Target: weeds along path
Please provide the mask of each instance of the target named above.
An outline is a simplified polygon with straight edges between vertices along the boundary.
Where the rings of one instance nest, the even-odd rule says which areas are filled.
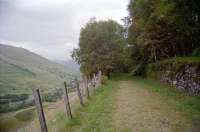
[[[149,88],[144,88],[139,85],[133,81],[119,81],[119,89],[117,90],[116,97],[116,108],[114,112],[113,119],[113,124],[115,128],[118,128],[118,130],[130,131],[139,132],[190,132],[191,130],[191,122],[186,117],[183,113],[177,111],[171,106],[167,103],[169,101],[167,101],[156,93],[151,91],[147,89]]]

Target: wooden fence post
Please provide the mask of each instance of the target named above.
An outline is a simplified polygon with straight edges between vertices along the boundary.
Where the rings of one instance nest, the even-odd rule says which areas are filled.
[[[77,91],[77,92],[79,99],[81,105],[84,106],[83,100],[80,89],[79,83],[77,77],[75,80]]]
[[[85,86],[86,84],[86,89],[87,97],[89,100],[90,96],[88,85],[88,80],[86,76],[85,83],[86,83]]]
[[[67,86],[66,82],[64,82],[64,99],[66,106],[66,111],[67,115],[71,120],[72,118],[72,114],[70,105],[68,93]]]
[[[33,89],[33,94],[34,98],[37,111],[39,118],[40,123],[42,132],[48,132],[47,125],[46,124],[45,117],[44,113],[41,99],[39,89]]]

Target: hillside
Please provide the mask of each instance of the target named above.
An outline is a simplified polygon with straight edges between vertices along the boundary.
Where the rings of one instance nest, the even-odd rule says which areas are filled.
[[[63,81],[68,79],[69,78],[69,74],[77,74],[77,72],[75,72],[71,69],[62,65],[52,62],[40,56],[25,49],[21,48],[4,45],[0,44],[0,93],[1,95],[10,94],[14,94],[31,93],[31,89],[34,88],[40,88],[42,92],[47,92],[56,88],[60,88],[62,87],[62,83]]]
[[[64,61],[60,60],[55,60],[56,63],[66,66],[71,69],[75,71],[79,71],[80,67],[80,65],[75,62],[75,61],[71,59],[71,60]]]

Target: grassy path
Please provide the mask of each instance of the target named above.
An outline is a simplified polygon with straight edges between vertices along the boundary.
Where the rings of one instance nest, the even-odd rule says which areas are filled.
[[[75,95],[71,96],[73,116],[72,120],[67,119],[64,113],[64,105],[62,101],[49,105],[45,107],[45,114],[49,131],[50,132],[96,132],[200,132],[200,97],[193,97],[177,91],[173,89],[162,85],[156,82],[140,78],[136,78],[125,76],[118,76],[109,81],[105,84],[97,89],[89,100],[85,100],[85,106],[81,108],[77,100]],[[37,118],[33,118],[33,120],[27,125],[21,129],[21,131],[32,132],[40,131],[39,123]],[[3,126],[6,126],[5,122]],[[35,117],[36,114],[32,115]],[[13,129],[9,129],[12,131]]]
[[[117,92],[117,107],[114,113],[114,123],[115,127],[119,127],[122,130],[144,132],[190,132],[191,130],[191,124],[190,120],[187,120],[185,113],[177,111],[173,106],[170,106],[168,102],[157,94],[145,88],[143,88],[135,82],[134,84],[134,81],[120,81],[119,84],[119,88]]]
[[[82,108],[78,108],[74,113],[74,119],[70,121],[63,117],[62,113],[57,120],[58,130],[63,132],[67,131],[74,132],[199,132],[200,130],[200,98],[186,95],[175,90],[162,85],[156,82],[138,78],[134,78],[125,76],[120,76],[109,81],[104,85],[98,89],[91,99],[87,101],[86,105]]]

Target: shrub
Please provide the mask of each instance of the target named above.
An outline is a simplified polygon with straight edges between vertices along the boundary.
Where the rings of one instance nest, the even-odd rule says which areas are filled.
[[[0,105],[7,104],[9,103],[9,99],[0,99]]]
[[[43,101],[50,102],[55,102],[59,99],[62,99],[63,92],[62,89],[57,89],[53,92],[44,94],[42,98]]]
[[[19,110],[20,109],[29,107],[34,105],[34,101],[32,100],[28,100],[24,101],[12,102],[9,103],[3,104],[0,105],[0,113],[8,112],[13,111]]]
[[[53,93],[48,93],[44,95],[42,99],[43,101],[50,102],[56,102],[57,100],[56,95],[55,97]]]
[[[11,94],[7,94],[7,95],[0,96],[1,101],[3,99],[11,100],[9,101],[14,102],[23,101],[27,99],[28,99],[29,95],[27,94],[21,94],[15,95]]]

